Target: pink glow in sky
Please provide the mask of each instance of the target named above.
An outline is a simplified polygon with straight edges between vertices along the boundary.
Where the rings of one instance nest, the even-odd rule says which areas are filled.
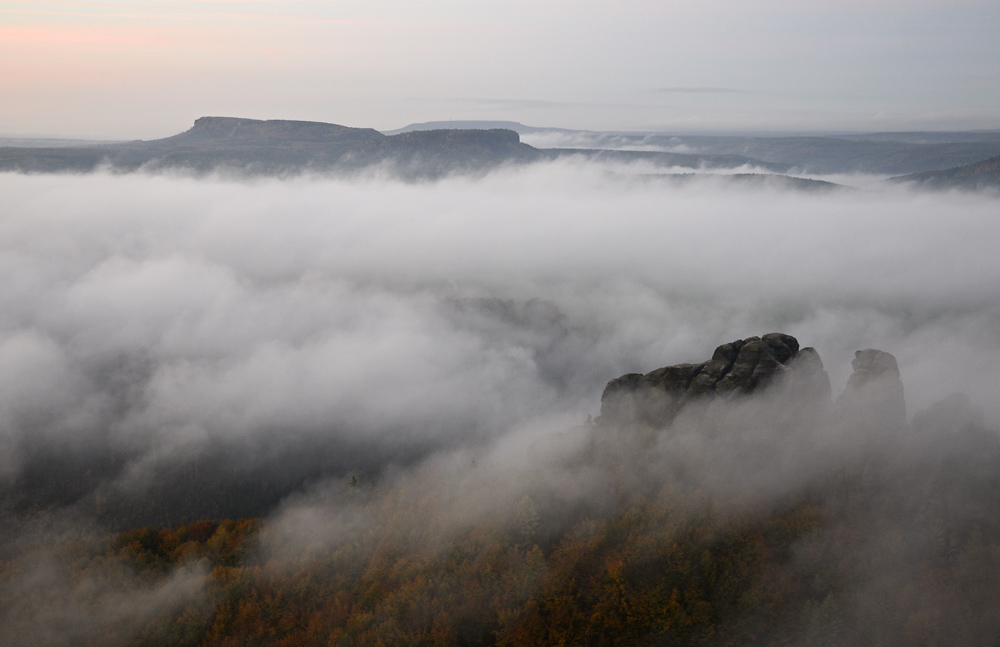
[[[7,0],[0,5],[0,133],[148,139],[179,132],[201,115],[309,119],[388,129],[419,121],[443,119],[510,119],[530,124],[599,129],[754,130],[1000,128],[1000,2],[875,1],[800,3],[777,0],[751,4],[725,0],[702,2],[625,2],[398,0],[168,0],[83,2]],[[696,92],[699,87],[737,92]]]

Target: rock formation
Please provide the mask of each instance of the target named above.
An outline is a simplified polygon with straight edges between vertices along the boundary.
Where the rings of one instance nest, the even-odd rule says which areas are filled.
[[[857,350],[852,365],[854,370],[844,391],[838,399],[838,407],[870,426],[882,429],[898,429],[906,426],[906,416],[903,386],[895,357],[883,351],[873,349]]]
[[[699,364],[682,364],[661,368],[646,374],[628,374],[610,381],[604,391],[599,424],[644,424],[656,427],[668,426],[682,407],[694,402],[709,402],[719,398],[730,399],[772,387],[792,390],[797,395],[830,399],[830,383],[818,354],[813,348],[800,348],[797,340],[792,336],[780,333],[770,333],[762,336],[738,340],[719,346],[710,360]]]
[[[794,337],[780,333],[769,334],[735,341],[718,346],[710,360],[697,364],[680,364],[661,368],[646,374],[628,374],[610,381],[603,392],[600,415],[596,423],[606,426],[619,425],[640,425],[657,428],[668,427],[683,407],[699,402],[707,405],[765,391],[772,395],[786,396],[799,403],[827,406],[832,403],[830,381],[817,352],[811,347],[801,348]],[[852,364],[854,370],[844,391],[837,400],[835,410],[845,429],[852,429],[868,436],[874,433],[899,431],[906,427],[906,411],[903,388],[896,359],[889,353],[873,349],[858,350]]]

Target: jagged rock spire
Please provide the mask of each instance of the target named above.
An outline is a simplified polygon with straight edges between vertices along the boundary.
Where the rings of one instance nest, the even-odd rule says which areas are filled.
[[[906,426],[906,411],[903,386],[896,358],[889,353],[874,349],[857,350],[852,365],[854,371],[837,403],[839,407],[867,425],[886,430],[898,429]]]

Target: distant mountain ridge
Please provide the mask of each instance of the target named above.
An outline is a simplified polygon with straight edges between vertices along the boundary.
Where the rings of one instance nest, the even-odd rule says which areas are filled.
[[[751,139],[761,140],[774,139],[794,140],[799,139],[829,139],[859,142],[887,142],[922,145],[969,143],[1000,143],[1000,130],[950,131],[896,131],[874,132],[844,132],[765,133],[737,132],[722,134],[705,133],[669,134],[657,130],[647,131],[600,131],[581,129],[530,126],[514,121],[480,120],[441,120],[437,121],[411,123],[401,128],[380,131],[387,135],[423,130],[446,129],[485,129],[500,128],[512,130],[522,135],[549,132],[583,134],[620,137],[637,139],[655,137],[667,137],[680,140],[703,138],[740,140]]]
[[[458,129],[465,130],[502,129],[514,131],[521,135],[548,132],[560,132],[567,133],[590,132],[563,128],[529,126],[516,121],[494,120],[449,120],[445,121],[434,121],[413,123],[398,129],[380,131],[387,135],[391,135],[430,130],[447,130]]]
[[[1000,155],[1000,139],[991,133],[969,133],[951,138],[973,140],[942,143],[947,134],[929,133],[927,145],[886,140],[890,135],[830,137],[762,137],[676,136],[652,133],[609,133],[526,126],[517,122],[497,121],[426,122],[388,133],[322,122],[208,116],[197,119],[189,130],[158,140],[51,146],[28,145],[0,147],[0,171],[32,173],[63,172],[86,173],[101,169],[118,172],[177,170],[199,174],[222,172],[255,175],[284,175],[304,173],[349,174],[376,168],[403,178],[436,178],[455,173],[482,173],[506,165],[519,165],[569,158],[608,164],[643,164],[653,169],[738,170],[743,174],[874,173],[890,175],[946,169]],[[788,187],[803,188],[816,180],[796,178]],[[904,133],[899,136],[913,141],[920,134]],[[535,147],[521,140],[521,134],[531,137]]]
[[[406,177],[436,177],[453,172],[481,172],[505,163],[524,163],[542,159],[538,150],[520,142],[516,132],[504,130],[434,130],[388,136],[370,128],[356,128],[321,122],[282,120],[258,120],[228,117],[202,117],[187,131],[164,139],[82,147],[52,148],[0,148],[0,170],[27,172],[90,172],[103,168],[118,172],[177,169],[196,172],[233,171],[255,175],[279,175],[305,172],[348,173],[382,165]]]
[[[933,171],[911,174],[892,178],[892,182],[905,183],[913,183],[927,188],[938,189],[969,189],[973,190],[1000,189],[1000,155],[983,161],[940,171]]]
[[[177,169],[205,173],[227,169],[257,175],[277,175],[303,172],[350,173],[381,166],[402,176],[414,178],[432,178],[451,173],[482,172],[506,164],[524,164],[571,156],[582,156],[603,161],[632,162],[644,161],[660,167],[707,168],[735,168],[753,166],[775,172],[787,171],[787,166],[769,164],[743,156],[729,155],[718,156],[648,151],[623,151],[540,149],[524,144],[516,131],[504,128],[444,129],[417,129],[388,136],[370,128],[355,128],[329,123],[286,120],[259,120],[229,117],[201,117],[187,131],[163,139],[78,147],[44,148],[0,148],[0,170],[24,172],[89,172],[102,168],[118,172]]]
[[[671,134],[654,131],[597,131],[534,127],[514,122],[470,121],[434,121],[409,125],[387,133],[408,132],[433,128],[474,128],[503,127],[531,137],[531,143],[543,148],[610,150],[626,152],[657,152],[711,156],[717,160],[719,156],[738,156],[753,160],[764,169],[785,173],[793,167],[809,174],[858,173],[892,175],[946,169],[983,160],[1000,154],[1000,130],[945,132],[899,132],[803,134]]]

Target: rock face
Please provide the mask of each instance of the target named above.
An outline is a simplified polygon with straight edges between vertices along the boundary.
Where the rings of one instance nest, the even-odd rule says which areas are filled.
[[[645,424],[657,427],[668,426],[683,406],[696,401],[704,402],[719,398],[731,398],[755,392],[779,384],[803,395],[830,399],[830,383],[818,354],[813,348],[800,348],[797,340],[792,336],[780,333],[770,333],[765,335],[731,342],[718,347],[710,360],[699,364],[682,364],[661,368],[646,374],[628,374],[610,381],[602,394],[601,414],[598,420],[601,424]]]
[[[883,429],[902,428],[906,423],[906,413],[903,386],[895,357],[887,352],[873,349],[857,350],[851,366],[855,369],[848,381],[847,386],[838,400],[838,406],[858,418]]]

